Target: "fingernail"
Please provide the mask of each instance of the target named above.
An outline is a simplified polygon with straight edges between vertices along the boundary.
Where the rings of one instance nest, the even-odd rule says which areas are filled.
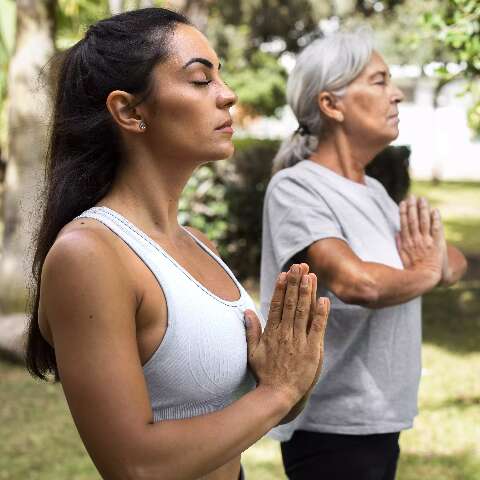
[[[293,265],[291,268],[291,272],[296,275],[297,274],[299,273],[299,267],[297,265]]]
[[[308,286],[308,275],[304,275],[302,276],[301,285],[304,286]]]
[[[287,272],[281,272],[278,277],[278,281],[280,282],[284,282],[287,274],[285,273]]]

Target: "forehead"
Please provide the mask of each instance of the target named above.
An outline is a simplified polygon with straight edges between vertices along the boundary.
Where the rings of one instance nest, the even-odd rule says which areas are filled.
[[[201,32],[194,27],[188,25],[178,24],[172,36],[170,46],[170,55],[167,63],[180,67],[186,64],[190,59],[198,57],[204,58],[208,60],[214,65],[218,65],[218,58],[215,52],[206,38]]]
[[[368,63],[359,77],[367,78],[379,72],[389,72],[388,67],[383,58],[377,51],[373,51],[372,55]]]

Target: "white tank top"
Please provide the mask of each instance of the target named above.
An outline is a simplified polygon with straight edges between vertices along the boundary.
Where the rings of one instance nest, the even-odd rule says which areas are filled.
[[[185,230],[201,248],[223,267],[239,289],[240,299],[233,301],[225,301],[208,290],[194,278],[154,241],[117,212],[105,207],[94,207],[81,214],[78,218],[92,218],[101,222],[125,242],[145,264],[156,278],[165,296],[167,308],[167,329],[160,345],[142,368],[147,384],[155,422],[167,419],[182,419],[210,413],[224,408],[255,387],[255,381],[247,365],[247,349],[244,318],[246,308],[256,310],[253,301],[221,259],[193,235]]]

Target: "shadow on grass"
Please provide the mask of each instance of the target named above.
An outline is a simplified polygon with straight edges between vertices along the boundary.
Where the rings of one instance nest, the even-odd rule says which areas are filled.
[[[480,458],[476,455],[474,451],[467,451],[459,454],[440,455],[436,454],[432,455],[426,454],[401,453],[400,461],[398,471],[397,480],[417,480],[421,479],[442,480],[478,480],[480,477]]]
[[[471,408],[478,409],[480,406],[480,396],[474,395],[470,396],[466,395],[452,397],[440,402],[432,402],[424,401],[421,408],[422,412],[427,411],[435,411],[446,408],[455,408],[458,412],[462,412],[466,410]]]
[[[480,351],[480,286],[475,282],[468,282],[462,288],[448,289],[438,288],[423,297],[423,341],[446,349],[455,353],[466,354]]]

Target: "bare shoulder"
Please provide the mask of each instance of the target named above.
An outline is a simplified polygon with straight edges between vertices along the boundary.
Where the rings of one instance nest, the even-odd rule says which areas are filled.
[[[59,233],[46,258],[42,271],[42,278],[52,272],[68,274],[68,273],[81,274],[83,270],[91,270],[112,269],[119,268],[118,259],[118,255],[113,247],[112,242],[104,228],[96,222],[89,219],[75,220],[66,225]]]
[[[80,312],[87,304],[92,308],[107,312],[112,304],[122,306],[126,310],[135,310],[137,301],[137,295],[126,266],[114,244],[115,238],[97,222],[87,220],[83,221],[76,220],[66,225],[58,235],[45,260],[42,270],[40,312],[48,324],[56,317],[73,319],[73,312]]]
[[[215,245],[204,233],[197,229],[189,226],[185,228],[199,240],[203,243],[218,256],[220,256],[218,250]]]

